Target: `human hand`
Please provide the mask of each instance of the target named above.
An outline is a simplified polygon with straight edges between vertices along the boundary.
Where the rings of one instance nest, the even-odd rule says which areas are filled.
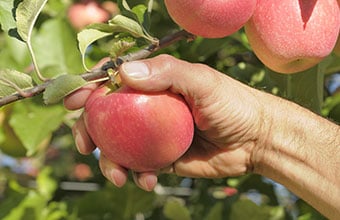
[[[196,127],[195,133],[192,145],[186,153],[171,166],[163,169],[158,172],[133,173],[134,179],[137,185],[146,190],[152,190],[157,182],[157,174],[162,172],[169,173],[174,173],[180,176],[210,178],[215,178],[240,175],[252,171],[253,167],[253,153],[263,144],[260,138],[266,135],[263,126],[262,105],[257,101],[261,93],[204,65],[185,62],[166,55],[162,55],[155,58],[125,63],[121,66],[119,71],[123,83],[135,89],[145,91],[162,91],[167,90],[183,96],[192,112]],[[105,155],[101,155],[100,166],[104,175],[117,186],[121,186],[126,183],[128,170],[108,160]],[[93,151],[95,147],[85,128],[83,119],[81,116],[73,128],[76,144],[80,153],[87,154]],[[97,87],[93,84],[83,88],[69,96],[65,100],[65,106],[69,109],[76,109],[82,107],[90,93]]]

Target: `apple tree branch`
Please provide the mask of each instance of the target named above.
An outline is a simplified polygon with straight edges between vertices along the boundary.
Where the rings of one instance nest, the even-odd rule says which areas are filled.
[[[115,60],[109,61],[100,67],[84,73],[80,74],[83,79],[87,81],[91,81],[103,78],[108,77],[108,69],[117,69],[122,63],[146,58],[155,52],[159,50],[177,42],[184,39],[189,40],[194,40],[195,36],[183,30],[182,30],[166,36],[159,41],[159,44],[152,44],[138,51],[124,55],[119,57]],[[13,102],[38,95],[45,91],[45,89],[53,82],[53,78],[45,82],[34,87],[23,91],[18,91],[18,92],[8,96],[0,98],[0,107],[4,106]]]

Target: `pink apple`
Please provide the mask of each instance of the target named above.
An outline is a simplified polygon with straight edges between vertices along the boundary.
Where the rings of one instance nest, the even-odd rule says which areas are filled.
[[[165,4],[169,14],[174,21],[180,26],[189,32],[196,35],[208,38],[221,38],[232,34],[237,31],[246,23],[253,13],[254,12],[257,0],[165,0]]]
[[[175,161],[186,152],[192,141],[194,128],[192,115],[190,110],[182,97],[167,91],[154,93],[143,93],[132,89],[126,86],[122,87],[115,92],[110,91],[109,87],[103,86],[92,93],[85,106],[84,118],[86,127],[89,134],[102,153],[113,162],[132,170],[140,172],[145,171],[154,171],[169,165]]]
[[[82,2],[71,5],[68,11],[67,15],[70,22],[73,27],[78,30],[83,28],[88,25],[93,23],[97,23],[106,22],[110,17],[110,13],[101,7],[96,1],[92,0],[88,0]]]
[[[252,17],[245,26],[246,33],[250,44],[258,58],[268,67],[275,71],[283,73],[291,73],[303,71],[315,65],[331,53],[334,47],[339,33],[340,23],[340,13],[337,0],[258,0],[258,4]]]

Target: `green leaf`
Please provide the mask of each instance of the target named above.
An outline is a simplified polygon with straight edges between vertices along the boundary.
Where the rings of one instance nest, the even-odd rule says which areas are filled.
[[[143,4],[139,4],[135,6],[131,9],[126,0],[121,0],[117,2],[120,9],[122,15],[127,17],[138,22],[141,25],[147,30],[149,30],[150,24],[150,15],[153,3],[153,0],[149,0],[148,7],[147,7]]]
[[[75,33],[66,20],[58,18],[45,21],[39,29],[39,32],[35,32],[32,42],[34,48],[38,48],[35,51],[35,55],[39,64],[39,66],[46,77],[45,72],[46,68],[54,67],[52,68],[60,71],[53,74],[50,74],[47,76],[52,78],[63,73],[73,74],[77,74],[84,71],[82,67],[81,56],[78,47]]]
[[[98,191],[88,193],[82,197],[81,196],[76,204],[78,215],[78,219],[112,219],[127,220],[134,219],[137,213],[147,213],[155,208],[154,200],[155,202],[155,194],[151,192],[146,192],[138,188],[136,185],[129,181],[121,188],[114,187],[112,184],[109,184],[104,188]]]
[[[179,200],[175,199],[169,199],[164,206],[163,211],[165,217],[171,220],[190,220],[191,218],[190,213],[187,207],[184,206]]]
[[[267,219],[272,220],[283,220],[285,219],[285,215],[284,208],[279,206],[272,206],[274,207],[268,206],[259,206],[250,200],[246,199],[242,199],[232,204],[231,213],[229,217],[230,219],[237,220],[242,220],[246,219],[259,220]]]
[[[45,200],[50,200],[52,197],[54,193],[57,188],[57,184],[55,180],[51,177],[52,172],[52,168],[50,167],[45,167],[39,174],[36,181],[37,181],[37,189],[41,195],[42,195],[47,199]]]
[[[10,118],[9,123],[17,136],[21,141],[27,150],[27,156],[30,156],[34,154],[44,145],[48,144],[50,138],[53,132],[59,128],[62,123],[65,112],[64,108],[60,105],[49,106],[45,106],[40,102],[40,97],[37,97],[37,99],[27,99],[20,102],[16,102],[13,107],[13,111]]]
[[[279,91],[279,95],[297,103],[315,112],[320,113],[323,101],[324,81],[324,68],[320,65],[318,65],[305,71],[293,74],[283,74],[277,73],[267,69],[268,76],[270,81],[277,87]]]
[[[128,33],[134,37],[139,38],[143,38],[151,42],[152,43],[157,43],[158,41],[145,31],[145,30],[141,24],[140,24],[136,21],[132,19],[122,15],[116,15],[114,18],[109,21],[109,24],[114,28],[123,32],[124,32]]]
[[[0,20],[1,28],[6,32],[10,31],[12,29],[16,28],[16,23],[13,15],[13,11],[15,0],[1,0],[0,3]]]
[[[217,202],[209,211],[209,212],[205,218],[203,219],[206,220],[222,220],[223,218],[223,203],[221,202]]]
[[[34,87],[33,86],[32,79],[29,75],[19,72],[15,70],[6,69],[4,70],[0,70],[0,98],[5,97],[14,93],[18,92],[18,90],[22,90],[30,88]]]
[[[25,42],[29,42],[35,23],[41,11],[45,5],[47,1],[48,0],[23,0],[18,6],[16,13],[17,29],[18,32],[20,36]]]
[[[133,36],[138,38],[141,37],[145,37],[143,30],[140,24],[135,21],[134,20],[122,15],[118,15],[109,21],[109,23],[112,27],[116,27],[123,31],[124,31],[131,34]]]
[[[85,61],[86,53],[87,49],[91,44],[99,39],[106,37],[111,35],[110,31],[112,31],[110,26],[108,25],[100,25],[100,26],[103,30],[105,27],[106,31],[99,30],[94,28],[99,28],[99,26],[92,26],[94,27],[89,29],[85,29],[78,33],[78,43],[79,49],[81,53],[82,58],[83,66],[86,70],[89,70],[86,65]]]
[[[64,75],[60,76],[52,81],[50,85],[46,88],[44,93],[43,95],[44,103],[47,104],[53,104],[58,102],[64,98],[64,97],[87,84],[87,80],[86,82],[81,76],[77,75],[73,75],[67,74],[68,75]]]
[[[43,196],[32,190],[30,191],[29,191],[25,198],[14,208],[11,211],[8,215],[3,218],[3,220],[15,220],[22,219],[31,220],[35,219],[36,220],[40,220],[39,216],[40,216],[43,209],[47,202]]]
[[[145,5],[141,4],[134,7],[133,8],[132,10],[136,15],[140,24],[142,24],[142,26],[144,29],[144,31],[148,31],[150,30],[151,22],[151,13],[153,2],[153,0],[151,0],[149,1],[149,5],[147,8]]]

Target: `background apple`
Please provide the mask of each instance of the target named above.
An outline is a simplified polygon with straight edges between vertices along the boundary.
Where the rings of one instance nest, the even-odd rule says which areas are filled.
[[[255,53],[258,57],[266,66],[275,71],[283,73],[292,73],[305,70],[315,65],[325,57],[330,54],[334,47],[339,33],[340,23],[340,11],[336,0],[279,0],[259,0],[255,11],[252,17],[245,26],[246,33],[250,44]]]
[[[336,45],[335,46],[333,50],[334,53],[338,56],[340,56],[340,32],[339,34]],[[338,0],[338,3],[340,9],[340,0]]]
[[[172,19],[180,26],[189,32],[196,35],[208,38],[218,38],[227,36],[237,31],[246,23],[253,13],[257,0],[181,0],[165,0],[166,7]]]
[[[184,101],[180,96],[167,92],[144,94],[125,86],[122,87],[115,92],[111,92],[109,87],[105,86],[96,90],[89,98],[85,107],[85,123],[88,131],[94,142],[102,152],[112,161],[132,170],[139,171],[150,171],[159,169],[168,165],[176,160],[187,150],[191,143],[193,136],[193,121],[191,113],[188,107]]]
[[[71,5],[68,11],[67,15],[69,20],[71,24],[75,29],[79,30],[92,23],[96,23],[105,22],[111,17],[110,12],[106,10],[94,0],[86,0],[75,4]],[[110,6],[112,9],[112,3],[111,6],[106,3],[105,2],[105,6],[108,7]]]

